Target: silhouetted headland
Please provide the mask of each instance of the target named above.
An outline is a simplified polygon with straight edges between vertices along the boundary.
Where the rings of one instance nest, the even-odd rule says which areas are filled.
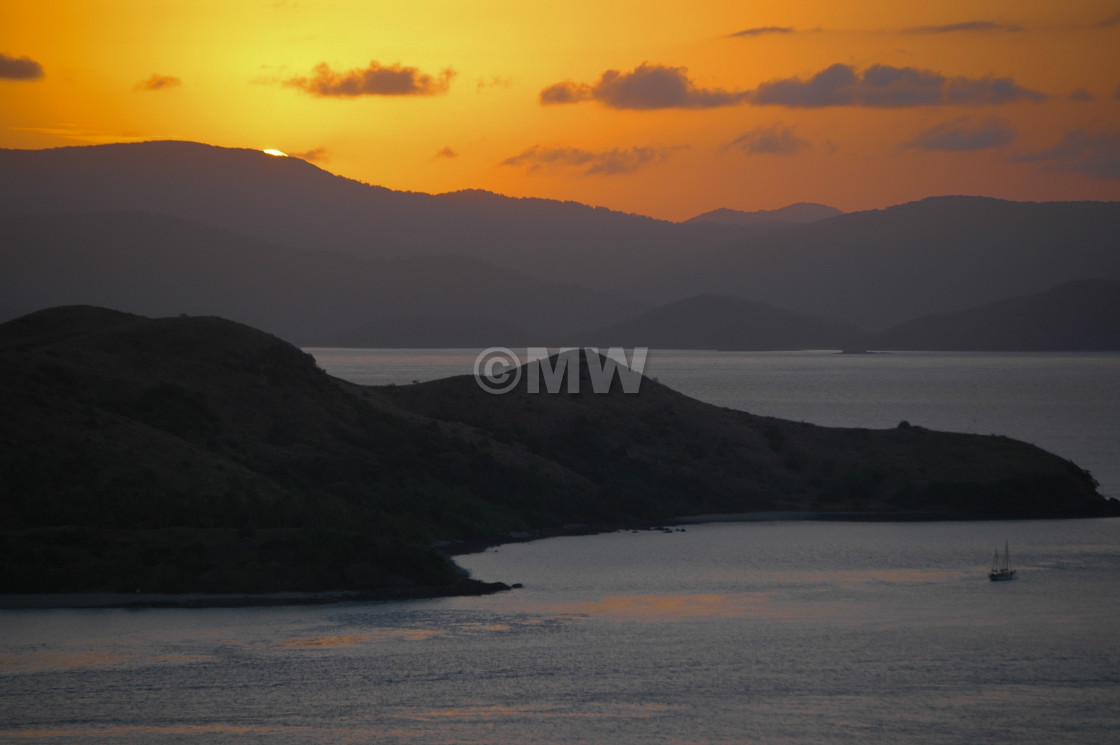
[[[941,433],[910,425],[889,430],[833,429],[757,416],[700,403],[645,378],[639,394],[582,392],[577,394],[529,394],[524,378],[516,391],[498,396],[483,392],[471,375],[406,386],[367,388],[329,377],[307,353],[268,334],[215,317],[147,318],[90,306],[46,310],[0,325],[0,475],[0,588],[5,593],[86,592],[245,594],[344,591],[385,598],[480,592],[503,588],[468,580],[436,545],[467,545],[564,532],[585,532],[663,523],[679,516],[747,512],[841,513],[867,517],[1025,518],[1115,515],[1120,504],[1103,499],[1090,475],[1067,460],[1006,437]]]

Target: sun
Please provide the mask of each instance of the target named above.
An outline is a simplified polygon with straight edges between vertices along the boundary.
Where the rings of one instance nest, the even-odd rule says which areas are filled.
[[[271,149],[265,149],[262,151],[266,154],[279,157],[288,157],[287,154],[279,150],[269,148]]]

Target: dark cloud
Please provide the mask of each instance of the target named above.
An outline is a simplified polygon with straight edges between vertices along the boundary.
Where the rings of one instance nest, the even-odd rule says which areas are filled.
[[[1066,133],[1061,141],[1050,149],[1019,155],[1013,159],[1020,162],[1035,162],[1047,164],[1049,168],[1055,171],[1070,173],[1078,173],[1100,178],[1113,179],[1120,179],[1120,130],[1102,131],[1092,131],[1085,129],[1078,129]]]
[[[1107,29],[1120,25],[1120,13],[1116,13],[1093,24],[1092,27],[1098,29]]]
[[[757,88],[753,97],[753,102],[758,105],[780,105],[792,107],[814,107],[852,104],[855,100],[855,92],[859,85],[859,78],[851,66],[840,64],[834,64],[806,81],[797,78],[776,80],[764,83]]]
[[[578,84],[573,81],[569,80],[549,86],[539,93],[539,101],[543,105],[570,104],[592,99],[592,87],[586,84]]]
[[[1021,101],[1039,101],[1045,98],[1043,94],[1023,88],[1009,78],[947,78],[936,72],[909,67],[900,68],[886,65],[872,65],[861,74],[849,65],[835,64],[806,80],[793,78],[770,81],[759,86],[753,94],[752,102],[757,105],[775,105],[799,108],[809,108],[845,105],[888,108],[912,107],[944,104],[973,106]]]
[[[325,62],[313,68],[314,77],[298,77],[287,80],[284,85],[298,88],[318,97],[354,97],[368,95],[384,96],[433,95],[446,92],[455,73],[451,68],[445,69],[436,77],[420,72],[417,68],[398,65],[384,66],[372,60],[367,69],[355,69],[341,73],[332,71]]]
[[[731,92],[720,89],[698,88],[688,77],[686,68],[643,63],[632,72],[606,71],[594,85],[565,81],[545,88],[540,94],[540,103],[544,105],[576,103],[587,100],[595,100],[611,108],[627,109],[707,108],[734,105],[744,102],[749,94],[742,92]]]
[[[758,128],[745,133],[729,143],[724,149],[737,149],[752,154],[790,155],[807,148],[811,147],[811,143],[794,135],[793,128],[779,124],[774,124],[767,127]]]
[[[296,152],[288,153],[289,156],[311,162],[325,162],[328,158],[328,150],[324,147],[318,147],[307,151],[301,152]]]
[[[768,26],[745,29],[728,35],[730,38],[743,37],[752,37],[775,34],[787,34],[794,33],[795,29],[791,27]]]
[[[179,77],[153,74],[146,80],[139,83],[135,86],[136,90],[151,91],[156,91],[169,88],[182,86],[182,81]]]
[[[27,57],[16,58],[0,53],[0,79],[17,80],[36,80],[44,77],[44,71],[41,64]]]
[[[1010,144],[1018,134],[1002,119],[988,119],[975,124],[969,117],[964,117],[939,124],[921,133],[905,146],[928,151],[972,151],[1000,147]]]
[[[632,173],[642,168],[658,164],[667,159],[677,148],[636,147],[624,149],[615,148],[610,150],[597,152],[574,148],[533,146],[519,154],[502,161],[499,165],[508,166],[525,166],[530,173],[535,172],[544,167],[565,167],[582,169],[583,175],[611,175]]]
[[[1023,30],[1021,26],[989,21],[971,21],[945,25],[912,27],[903,30],[907,33],[925,35],[964,32],[1019,32]]]
[[[994,78],[989,76],[982,78],[957,77],[947,80],[945,88],[945,103],[953,105],[968,105],[972,106],[1011,103],[1021,101],[1042,102],[1047,96],[1040,92],[1027,89],[1020,86],[1011,78]]]
[[[448,145],[435,154],[435,159],[452,159],[457,158],[459,154]]]
[[[1096,99],[1091,92],[1084,88],[1078,88],[1070,94],[1069,99],[1075,102],[1090,102]]]

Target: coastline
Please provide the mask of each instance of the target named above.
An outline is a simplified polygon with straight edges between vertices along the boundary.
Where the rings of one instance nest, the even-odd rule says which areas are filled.
[[[369,590],[334,590],[263,593],[136,593],[90,592],[30,594],[0,594],[0,612],[22,610],[171,609],[242,608],[399,601],[487,595],[518,589],[520,585],[465,578],[451,585],[381,588]],[[746,522],[927,522],[1023,520],[1088,519],[1120,517],[1114,514],[1008,516],[971,513],[921,512],[891,513],[765,511],[737,513],[714,513],[677,517],[655,524],[616,526],[571,524],[559,528],[522,531],[484,539],[439,542],[435,547],[450,557],[481,552],[495,546],[562,537],[636,531],[671,532],[700,524]]]
[[[487,595],[508,590],[512,587],[501,582],[490,582],[468,579],[451,585],[429,587],[387,588],[372,590],[331,590],[311,592],[243,593],[216,594],[212,593],[126,593],[92,592],[32,594],[0,594],[0,611],[35,610],[127,609],[132,610],[169,608],[180,609],[274,607],[278,606],[321,605],[355,602],[376,602],[429,599],[446,597]]]

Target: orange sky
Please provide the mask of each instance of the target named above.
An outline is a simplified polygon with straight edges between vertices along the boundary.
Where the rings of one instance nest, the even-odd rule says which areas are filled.
[[[431,1],[182,0],[0,1],[0,147],[29,148],[150,139],[184,139],[231,147],[274,148],[313,160],[326,170],[389,188],[437,192],[479,187],[511,195],[567,199],[670,219],[683,219],[713,208],[762,209],[815,200],[849,210],[878,207],[938,194],[982,194],[1015,199],[1120,199],[1120,2],[951,1],[927,4],[887,2],[583,2],[552,3]]]

